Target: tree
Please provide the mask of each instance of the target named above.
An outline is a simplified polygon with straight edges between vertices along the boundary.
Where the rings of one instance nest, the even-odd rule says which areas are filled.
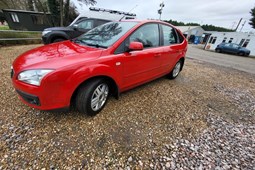
[[[59,23],[58,24],[62,26],[64,25],[68,25],[70,22],[70,20],[73,20],[76,15],[75,11],[75,7],[73,5],[70,1],[71,0],[47,0],[48,5],[49,9],[49,10],[59,21]],[[96,0],[78,0],[78,1],[83,3],[87,5],[94,5],[96,4]]]
[[[250,13],[252,16],[252,18],[251,18],[249,23],[252,27],[253,28],[255,29],[255,5],[253,9],[251,9]]]

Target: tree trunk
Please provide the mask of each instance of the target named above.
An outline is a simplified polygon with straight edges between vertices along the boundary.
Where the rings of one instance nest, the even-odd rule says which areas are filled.
[[[60,0],[60,26],[63,26],[63,0]]]

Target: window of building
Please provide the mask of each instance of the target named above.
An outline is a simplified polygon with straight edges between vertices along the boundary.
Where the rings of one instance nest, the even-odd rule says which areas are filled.
[[[217,37],[213,37],[212,44],[216,44],[215,43],[217,39]]]
[[[234,38],[230,38],[230,41],[229,39],[228,43],[232,43],[233,39]]]
[[[225,43],[227,39],[227,37],[224,37],[223,41],[221,42],[224,43]]]
[[[247,46],[249,43],[250,39],[246,39],[246,40],[243,45],[242,47],[247,47]]]
[[[210,37],[209,43],[212,43],[212,41],[214,37]]]
[[[13,22],[17,22],[18,24],[19,20],[18,15],[15,13],[10,13],[11,17]]]
[[[245,40],[246,39],[242,39],[239,44],[241,46],[242,46]]]
[[[175,31],[174,28],[170,27],[171,26],[162,25],[163,33],[163,39],[164,37],[163,45],[166,46],[173,44],[176,44],[177,42],[177,36]]]

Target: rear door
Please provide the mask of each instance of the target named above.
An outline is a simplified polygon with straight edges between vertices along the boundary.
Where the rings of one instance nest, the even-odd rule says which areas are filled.
[[[177,31],[172,27],[168,25],[161,24],[162,42],[162,54],[161,59],[162,71],[165,72],[170,72],[175,65],[179,58],[182,57],[184,57],[180,55],[184,55],[183,47],[181,47],[181,43],[183,40],[183,38],[178,36]]]

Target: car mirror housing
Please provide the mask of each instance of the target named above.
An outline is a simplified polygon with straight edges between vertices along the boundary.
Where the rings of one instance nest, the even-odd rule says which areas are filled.
[[[78,24],[74,24],[73,27],[74,30],[77,30],[78,28]]]
[[[144,48],[142,43],[140,42],[131,42],[129,45],[129,51],[139,51],[144,49],[142,48]]]

